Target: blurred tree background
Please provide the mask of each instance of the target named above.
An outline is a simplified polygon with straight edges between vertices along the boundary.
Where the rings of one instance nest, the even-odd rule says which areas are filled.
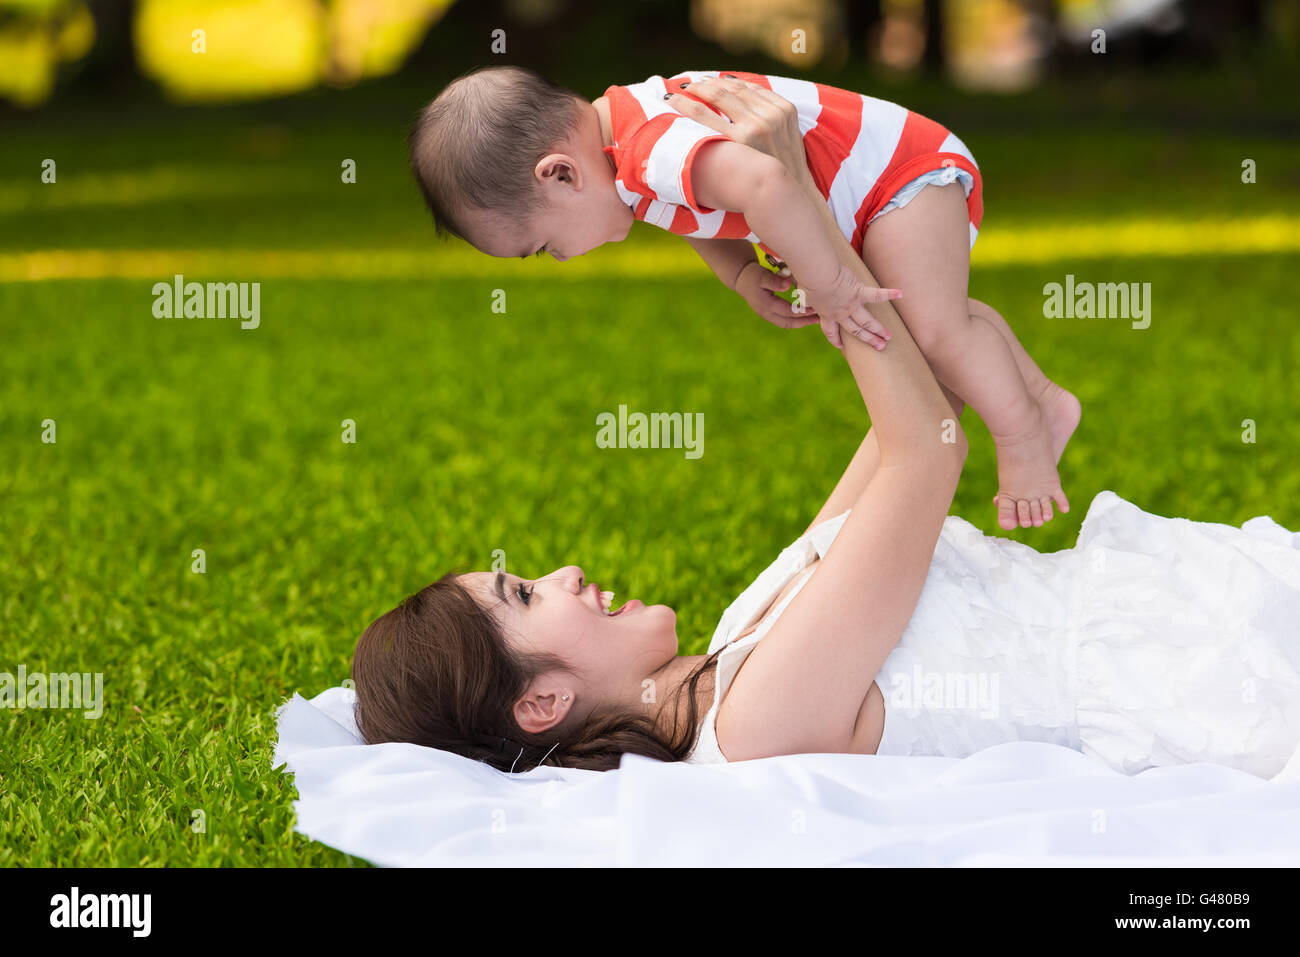
[[[1300,16],[1295,0],[646,0],[612,3],[583,0],[508,0],[492,3],[445,0],[0,0],[0,97],[25,107],[39,107],[78,87],[115,90],[149,84],[176,101],[201,101],[280,96],[320,86],[343,87],[405,69],[470,67],[479,61],[491,29],[513,30],[508,58],[554,72],[622,66],[624,75],[688,51],[693,38],[702,57],[717,46],[734,57],[760,54],[789,68],[839,70],[851,63],[871,64],[880,75],[941,77],[964,89],[1014,91],[1030,88],[1051,74],[1085,71],[1098,52],[1131,65],[1185,61],[1212,68],[1262,57],[1293,60],[1300,45]],[[605,38],[637,36],[635,48],[612,45]],[[1098,50],[1098,31],[1104,31],[1105,50]]]

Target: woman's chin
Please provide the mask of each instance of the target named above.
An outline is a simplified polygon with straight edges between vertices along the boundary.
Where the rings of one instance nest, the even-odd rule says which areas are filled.
[[[660,604],[652,605],[644,605],[632,598],[631,602],[635,602],[635,606],[626,610],[629,625],[635,623],[635,627],[644,634],[649,633],[667,635],[674,644],[676,643],[676,612],[669,606]]]
[[[674,609],[666,605],[652,605],[643,609],[643,613],[647,615],[654,615],[657,626],[661,627],[671,635],[675,646],[677,642],[676,629],[676,614]]]
[[[676,618],[675,610],[670,606],[662,604],[646,605],[642,609],[645,614],[656,614],[664,616],[675,622]]]

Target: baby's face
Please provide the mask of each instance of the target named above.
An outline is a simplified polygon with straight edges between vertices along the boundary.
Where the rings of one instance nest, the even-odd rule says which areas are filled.
[[[582,151],[583,157],[570,153],[553,153],[539,160],[534,172],[545,206],[525,222],[479,211],[463,214],[467,237],[476,248],[492,256],[502,258],[525,257],[542,252],[548,253],[561,262],[586,253],[607,242],[617,242],[625,239],[635,219],[632,208],[623,202],[614,185],[614,171],[606,156],[598,148]]]

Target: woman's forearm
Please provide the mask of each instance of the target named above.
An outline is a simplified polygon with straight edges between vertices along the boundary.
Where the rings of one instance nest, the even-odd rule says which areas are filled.
[[[706,207],[741,211],[751,229],[785,260],[793,275],[806,287],[829,286],[845,267],[864,285],[878,288],[878,284],[835,224],[825,199],[812,186],[808,175],[791,173],[780,161],[724,140],[699,153],[692,176],[696,199]],[[882,466],[943,458],[964,459],[966,439],[926,361],[895,309],[887,300],[865,305],[890,337],[889,345],[879,351],[854,336],[843,337],[843,349],[876,429]]]
[[[877,350],[853,336],[844,336],[843,351],[868,410],[880,450],[881,466],[937,457],[952,457],[963,461],[968,450],[968,442],[960,423],[928,364],[899,316],[889,302],[868,304],[869,309],[892,335],[885,350]],[[865,266],[857,259],[861,281],[875,285]],[[844,247],[852,253],[846,241]]]
[[[741,270],[747,264],[756,260],[753,247],[748,241],[740,239],[704,239],[686,236],[686,240],[711,269],[719,280],[730,289],[735,290],[735,281]]]
[[[891,302],[887,301],[866,306],[892,336],[885,350],[876,350],[852,336],[843,336],[844,354],[854,375],[874,426],[881,464],[890,464],[924,455],[965,453],[968,444],[953,408]],[[879,285],[839,228],[824,197],[820,195],[805,168],[803,175],[788,174],[786,187],[802,192],[803,208],[815,210],[819,227],[818,246],[832,251],[864,284],[875,287]],[[798,268],[786,257],[794,276],[802,278]]]

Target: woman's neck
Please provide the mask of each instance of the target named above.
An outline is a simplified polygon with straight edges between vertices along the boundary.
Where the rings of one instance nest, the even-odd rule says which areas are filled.
[[[671,738],[674,731],[674,723],[683,724],[689,712],[689,682],[692,674],[708,659],[709,655],[677,655],[658,672],[650,676],[654,691],[653,700],[645,701],[646,696],[643,692],[639,703],[647,717],[652,718],[665,738]],[[702,721],[713,703],[715,669],[710,669],[708,674],[701,675],[696,685],[697,722]],[[688,687],[682,690],[683,683]]]

